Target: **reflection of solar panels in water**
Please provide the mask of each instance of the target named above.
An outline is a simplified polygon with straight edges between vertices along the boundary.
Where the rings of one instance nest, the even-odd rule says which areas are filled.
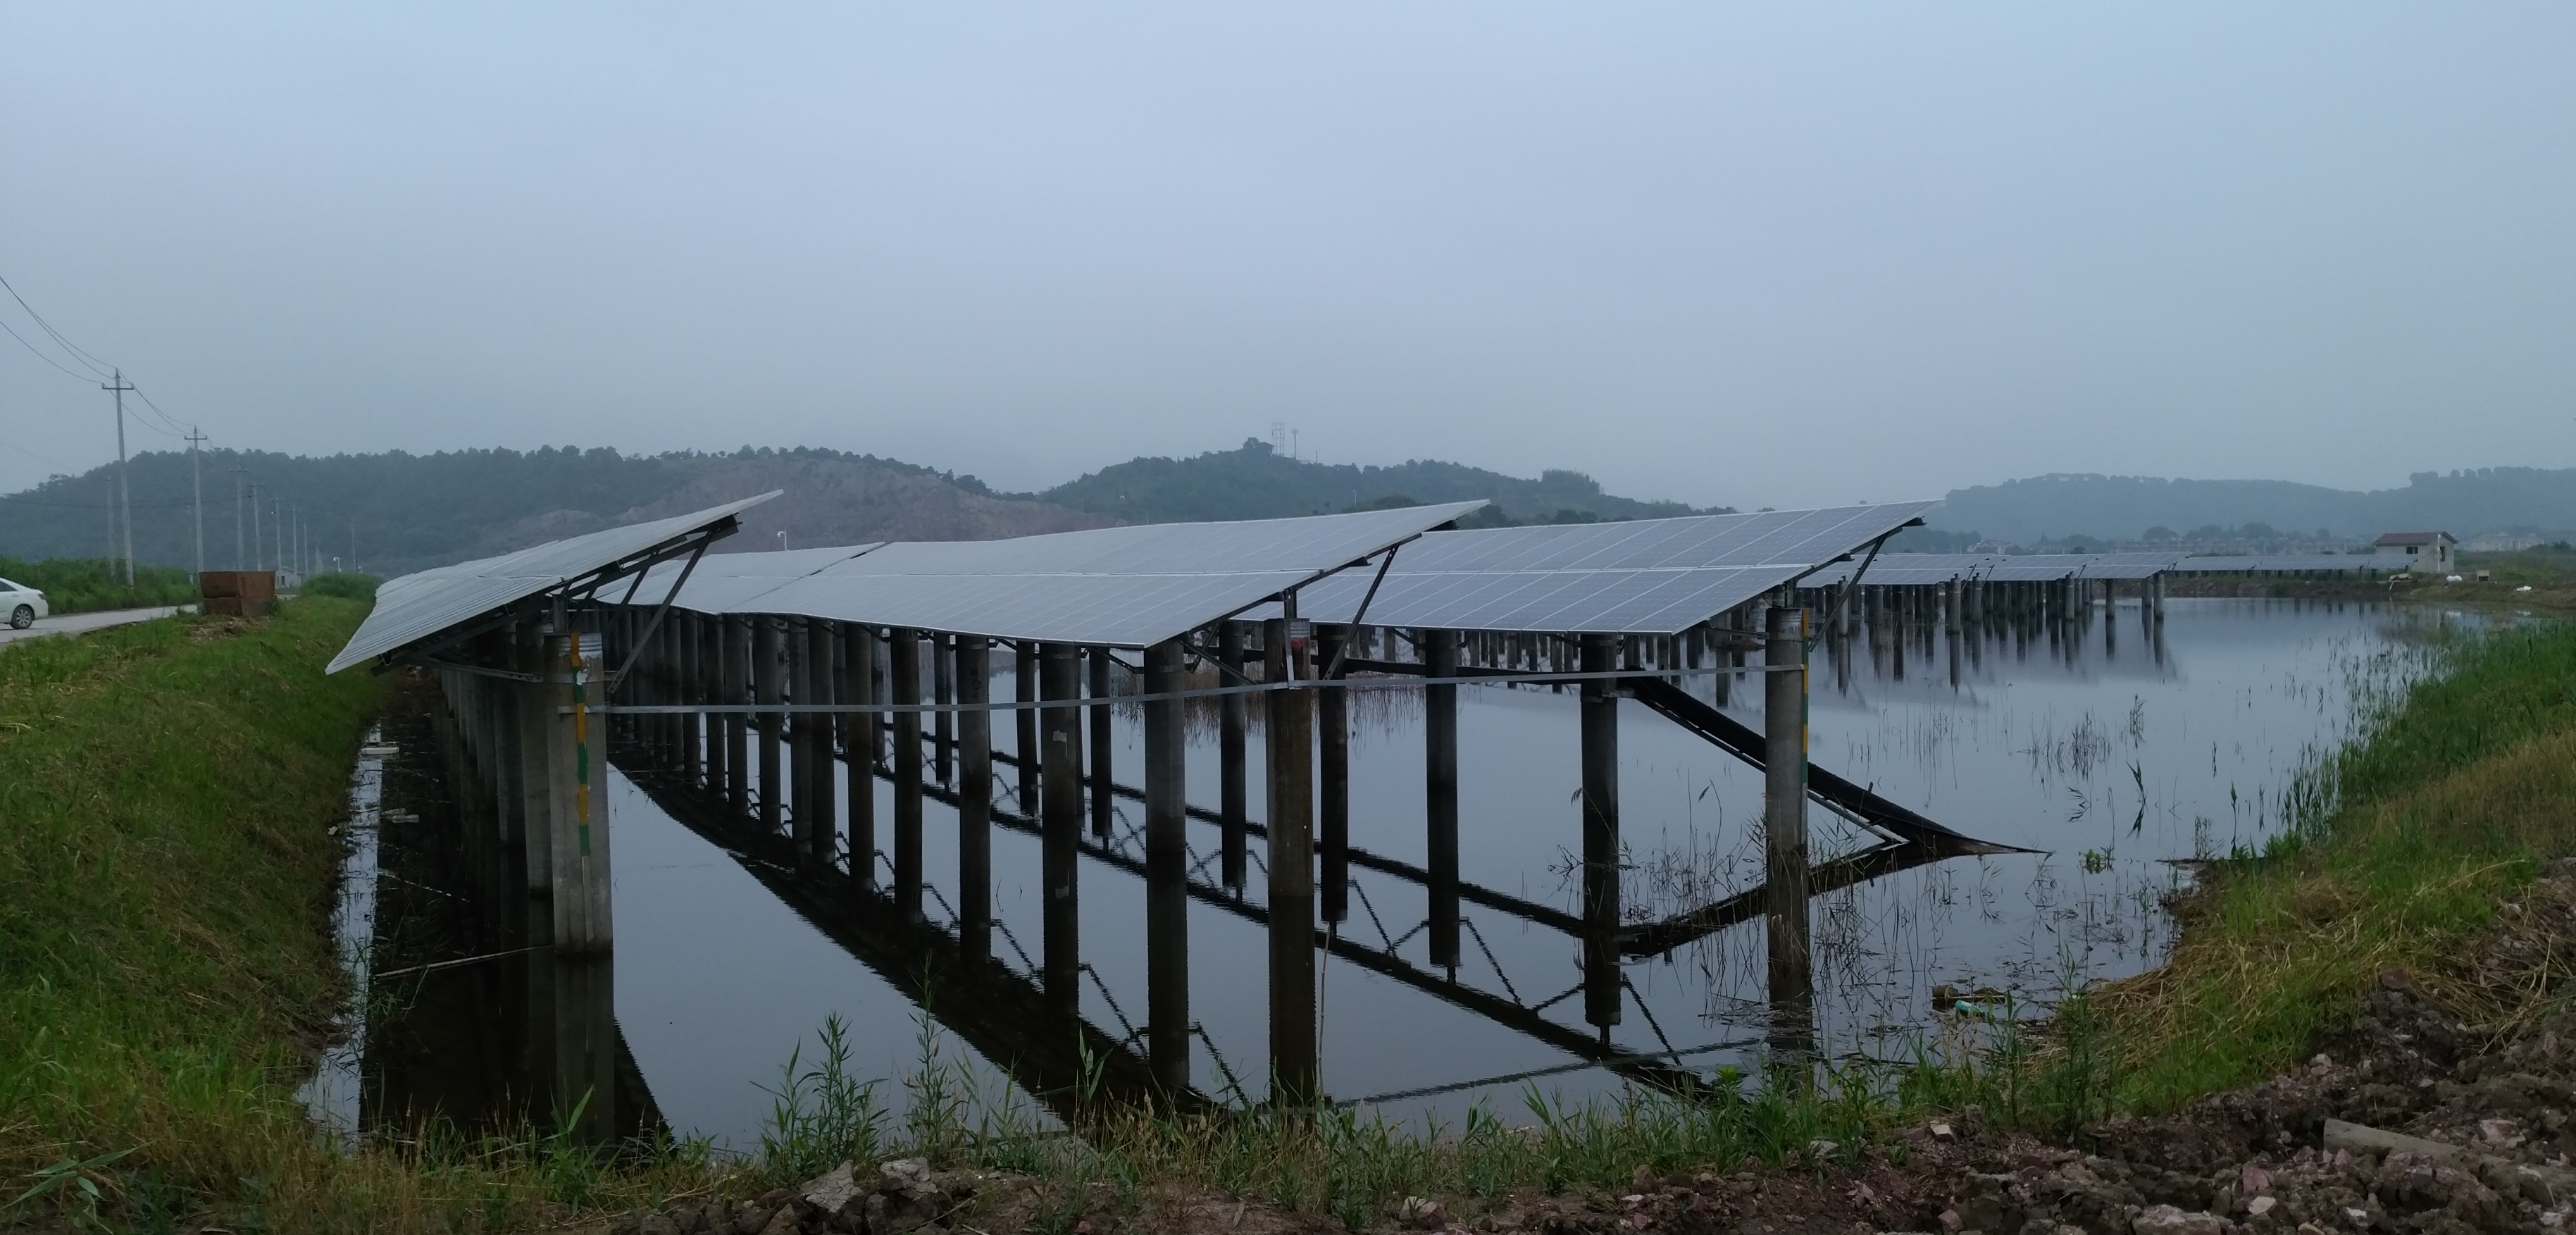
[[[379,587],[374,609],[325,672],[333,672],[414,643],[607,568],[732,517],[743,510],[778,495],[774,492],[688,514],[569,538],[494,557],[419,572],[392,580]]]
[[[1001,638],[1126,647],[1144,647],[1240,612],[1264,599],[1365,559],[1483,506],[1481,501],[1303,518],[1107,528],[980,542],[896,542],[783,585],[757,598],[756,610]]]
[[[1435,533],[1401,549],[1364,618],[1369,624],[1432,629],[1673,634],[1728,611],[1912,522],[1937,502],[1915,502],[1796,511]],[[1374,572],[1356,569],[1300,591],[1300,616],[1335,623],[1351,621]]]

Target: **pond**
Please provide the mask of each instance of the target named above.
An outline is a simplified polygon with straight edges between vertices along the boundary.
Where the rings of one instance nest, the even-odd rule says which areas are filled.
[[[2426,670],[2436,611],[2348,604],[2172,599],[2160,625],[2129,604],[2070,629],[1994,630],[1955,640],[1928,625],[1820,643],[1812,676],[1812,761],[1959,832],[2020,851],[1920,865],[1815,900],[1818,1032],[1830,1053],[1899,1054],[1931,1025],[1934,987],[2004,996],[2036,1008],[2080,981],[2129,975],[2156,963],[2171,936],[2160,898],[2188,883],[2193,862],[2260,845],[2281,830],[2296,782],[2372,708]],[[1492,895],[1469,898],[1455,973],[1430,963],[1424,887],[1404,873],[1426,861],[1421,688],[1392,683],[1352,694],[1351,844],[1384,862],[1353,861],[1347,913],[1319,959],[1323,1091],[1401,1120],[1457,1125],[1473,1103],[1514,1118],[1531,1088],[1572,1102],[1617,1091],[1642,1069],[1699,1073],[1760,1060],[1764,1019],[1764,936],[1758,919],[1621,966],[1609,999],[1585,996],[1582,942],[1561,924],[1581,915],[1576,698],[1542,686],[1460,690],[1461,878]],[[1050,1062],[1071,1045],[1037,1033],[1010,989],[940,987],[936,950],[851,908],[846,877],[800,874],[668,776],[618,773],[609,783],[615,832],[614,1069],[621,1127],[653,1122],[752,1149],[792,1050],[810,1060],[827,1017],[847,1025],[858,1073],[889,1078],[881,1102],[902,1107],[901,1078],[935,1056],[983,1107],[1015,1105],[1043,1120]],[[1621,897],[1631,922],[1699,907],[1761,882],[1761,775],[1633,699],[1620,703]],[[510,1067],[511,985],[526,982],[524,956],[382,980],[368,1073],[386,1118],[440,1110],[463,1120],[528,1086]],[[1218,827],[1193,819],[1189,957],[1193,1087],[1216,1101],[1259,1100],[1267,1071],[1267,972],[1259,861],[1240,900],[1216,882]],[[1099,1047],[1141,1040],[1146,981],[1138,802],[1122,799],[1110,840],[1081,864],[1082,1013]],[[378,969],[503,950],[509,912],[464,904],[472,856],[441,855],[431,828],[411,844],[387,824],[375,912]],[[1040,949],[1039,839],[996,824],[992,860],[996,959],[1025,976]],[[957,900],[954,813],[932,801],[925,818],[928,917],[945,924]],[[1215,805],[1215,727],[1193,718],[1188,773],[1193,806]],[[1134,785],[1142,760],[1140,716],[1128,705],[1115,718],[1117,780]],[[1810,819],[1820,860],[1870,839],[1826,810]],[[1759,728],[1759,675],[1739,674],[1721,690],[1727,712]],[[436,820],[435,786],[388,779],[406,818]],[[996,768],[996,815],[1018,808],[1008,765]],[[1722,687],[1703,676],[1688,689],[1716,702]],[[891,787],[879,779],[879,819],[892,817]]]

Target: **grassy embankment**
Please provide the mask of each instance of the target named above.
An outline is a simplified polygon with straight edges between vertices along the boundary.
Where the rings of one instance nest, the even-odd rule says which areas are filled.
[[[199,600],[195,580],[188,572],[176,568],[138,563],[133,586],[122,583],[122,563],[105,559],[49,559],[34,562],[0,556],[0,577],[42,591],[52,613],[63,614],[120,609],[191,604]]]
[[[181,616],[72,638],[33,640],[0,651],[0,1222],[82,1220],[102,1213],[120,1229],[166,1229],[186,1215],[213,1216],[234,1230],[449,1229],[515,1223],[591,1194],[634,1203],[667,1181],[650,1170],[619,1177],[543,1141],[338,1154],[318,1135],[294,1096],[343,987],[329,930],[354,751],[384,685],[363,671],[324,679],[319,670],[365,612],[355,601],[307,598],[256,624]]]
[[[2502,630],[2451,648],[2448,673],[2414,687],[2365,738],[2318,771],[2311,786],[2321,809],[2261,855],[2220,868],[2184,907],[2179,945],[2164,968],[2095,992],[2069,1019],[2071,1051],[2110,1105],[2148,1112],[2261,1079],[2295,1064],[2345,1023],[2382,972],[2401,969],[2425,998],[2469,1022],[2494,1026],[2535,1011],[2567,973],[2525,967],[2503,974],[2480,937],[2503,906],[2551,860],[2576,853],[2576,624],[2552,622]]]

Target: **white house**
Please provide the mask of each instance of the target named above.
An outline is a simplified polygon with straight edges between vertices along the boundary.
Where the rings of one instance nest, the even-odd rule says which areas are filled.
[[[2381,560],[2398,559],[2388,562],[2391,566],[2423,574],[2445,575],[2456,571],[2457,539],[2449,533],[2440,531],[2421,532],[2393,532],[2380,535],[2374,543],[2374,555]]]

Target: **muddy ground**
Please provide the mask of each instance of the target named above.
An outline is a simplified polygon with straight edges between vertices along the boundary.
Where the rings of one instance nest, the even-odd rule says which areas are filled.
[[[1903,1130],[1852,1167],[1798,1166],[1636,1176],[1629,1190],[1602,1195],[1409,1198],[1390,1207],[1378,1229],[1501,1235],[1596,1235],[1915,1231],[1948,1235],[2326,1235],[2332,1233],[2576,1232],[2576,1018],[2557,958],[2576,955],[2576,867],[2562,867],[2501,912],[2482,947],[2511,981],[2551,981],[2523,1003],[2531,1012],[2498,1025],[2464,1026],[2435,1008],[2406,973],[2384,973],[2353,1024],[2299,1070],[2156,1119],[2121,1116],[2058,1141],[1979,1127],[1974,1112]],[[1094,1235],[1123,1231],[1266,1235],[1341,1230],[1340,1223],[1220,1197],[1160,1195],[1140,1214],[1121,1214],[1103,1202],[1079,1218],[1030,1180],[968,1172],[930,1172],[911,1161],[875,1165],[801,1191],[624,1218],[616,1235],[787,1235],[838,1230],[883,1235],[995,1235],[1033,1229]],[[2375,1129],[2439,1143],[2411,1148],[2352,1147]]]

